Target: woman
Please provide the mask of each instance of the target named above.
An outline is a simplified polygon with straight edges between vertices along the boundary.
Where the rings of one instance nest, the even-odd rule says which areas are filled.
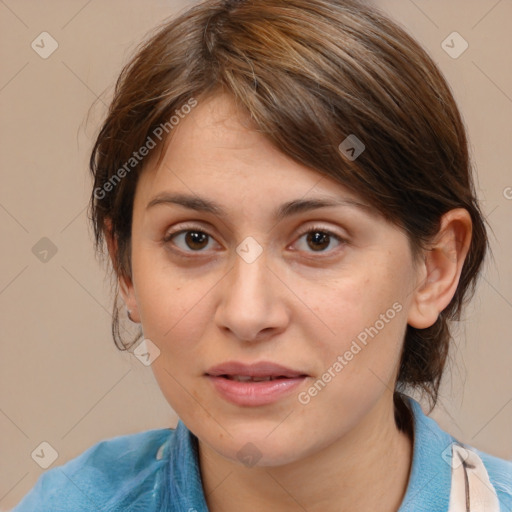
[[[141,336],[129,342],[122,333],[117,304],[114,308],[113,334],[118,347],[130,350],[152,368],[162,392],[181,419],[176,429],[159,429],[102,441],[65,465],[47,471],[15,510],[162,510],[200,512],[381,510],[385,511],[510,511],[512,506],[512,464],[461,444],[425,415],[418,403],[403,392],[418,388],[435,404],[450,341],[450,325],[472,293],[487,249],[486,229],[474,192],[465,129],[450,90],[435,64],[409,35],[374,9],[351,0],[212,0],[199,4],[159,29],[124,69],[90,159],[94,183],[90,208],[98,251],[105,240],[128,318],[141,326]]]

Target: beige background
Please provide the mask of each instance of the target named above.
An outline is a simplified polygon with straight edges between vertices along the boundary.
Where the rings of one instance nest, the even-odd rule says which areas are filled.
[[[33,485],[43,471],[30,455],[45,440],[59,453],[52,467],[60,465],[102,439],[176,424],[177,418],[163,398],[150,370],[130,354],[117,351],[110,336],[111,297],[104,271],[95,258],[85,212],[90,188],[87,164],[91,144],[118,73],[146,31],[188,3],[175,1],[111,0],[71,1],[0,0],[0,128],[1,152],[0,224],[2,245],[0,275],[1,354],[0,367],[0,510],[10,509]],[[512,211],[512,188],[511,160],[512,76],[510,67],[512,3],[506,0],[374,0],[427,48],[450,82],[465,119],[479,176],[479,191],[485,213],[494,232],[491,238],[495,261],[489,260],[475,299],[467,311],[465,325],[461,327],[452,353],[451,376],[443,387],[441,403],[433,414],[443,427],[461,440],[500,457],[512,459],[512,390],[511,369],[512,289],[510,219]],[[30,46],[42,31],[48,31],[60,46],[48,59],[42,59]],[[450,57],[440,45],[451,32],[458,31],[470,46],[457,60]],[[31,250],[42,237],[48,237],[58,250],[45,264]],[[86,124],[86,115],[97,96],[98,100]]]

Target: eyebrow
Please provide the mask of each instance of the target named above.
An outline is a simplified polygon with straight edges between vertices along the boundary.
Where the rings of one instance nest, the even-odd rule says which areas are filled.
[[[279,221],[287,217],[316,209],[330,207],[337,207],[341,206],[361,209],[366,212],[375,214],[375,209],[368,205],[348,198],[314,198],[310,199],[297,199],[284,203],[277,208],[273,213],[274,218]],[[175,194],[164,192],[154,197],[146,206],[146,210],[157,205],[166,204],[176,204],[192,210],[210,213],[223,218],[227,217],[227,212],[218,204],[208,199],[197,196],[182,194]]]

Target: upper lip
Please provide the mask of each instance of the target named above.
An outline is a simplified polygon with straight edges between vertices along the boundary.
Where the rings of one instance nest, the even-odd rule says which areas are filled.
[[[263,377],[286,377],[291,378],[295,377],[306,376],[303,372],[291,369],[276,363],[265,361],[249,364],[233,361],[228,361],[212,367],[206,372],[207,375],[214,376],[219,376],[223,375],[236,376]]]

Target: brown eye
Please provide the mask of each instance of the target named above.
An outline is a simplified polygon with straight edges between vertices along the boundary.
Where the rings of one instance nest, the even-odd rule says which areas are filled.
[[[329,246],[330,240],[330,235],[323,232],[318,231],[314,231],[307,234],[306,240],[310,247],[312,247],[315,251],[319,250],[321,251]]]
[[[207,245],[208,239],[208,235],[202,232],[196,231],[187,231],[185,237],[185,242],[188,247],[195,250],[202,249]]]
[[[211,237],[206,233],[202,231],[189,229],[190,230],[183,230],[176,233],[171,233],[166,236],[163,241],[167,243],[171,242],[184,252],[199,252],[206,248]]]
[[[336,247],[345,244],[346,240],[331,231],[321,228],[315,228],[314,227],[306,231],[299,237],[299,241],[306,240],[299,249],[306,252],[327,253],[333,252]],[[336,241],[334,245],[332,244],[333,240]],[[330,246],[332,250],[328,250]]]

